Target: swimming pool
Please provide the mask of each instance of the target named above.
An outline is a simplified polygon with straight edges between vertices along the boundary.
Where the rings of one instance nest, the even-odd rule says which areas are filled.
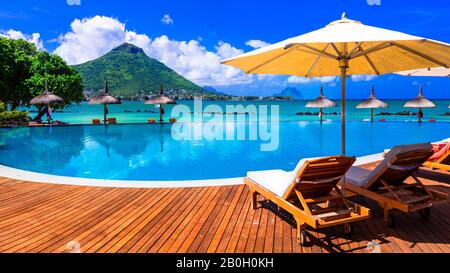
[[[121,180],[158,180],[162,181],[181,180],[194,180],[242,177],[250,170],[280,169],[292,170],[301,158],[336,154],[340,153],[340,122],[331,122],[321,125],[316,122],[279,122],[279,148],[273,151],[263,153],[260,149],[261,140],[177,140],[172,137],[172,125],[154,125],[136,124],[101,126],[79,126],[0,129],[0,164],[19,169],[48,174],[87,178]],[[349,155],[361,156],[380,152],[397,144],[404,144],[438,140],[449,137],[450,123],[421,123],[389,122],[383,123],[347,122],[347,151]],[[249,127],[248,122],[240,126]]]

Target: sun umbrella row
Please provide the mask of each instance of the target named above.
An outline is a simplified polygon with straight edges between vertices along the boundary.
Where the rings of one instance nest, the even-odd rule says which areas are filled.
[[[49,82],[45,81],[45,91],[41,94],[31,100],[29,104],[38,105],[47,105],[47,119],[50,124],[51,121],[51,104],[56,103],[60,103],[64,101],[64,99],[54,94],[48,90],[48,83]],[[110,94],[108,87],[108,83],[109,82],[105,81],[105,86],[101,94],[97,96],[90,99],[88,103],[91,104],[99,104],[104,106],[103,111],[104,116],[103,120],[104,124],[107,124],[107,116],[109,111],[107,105],[116,104],[121,104],[121,101]],[[159,105],[160,122],[163,122],[163,117],[164,111],[162,105],[167,104],[177,104],[174,100],[169,98],[164,95],[162,84],[160,86],[160,94],[151,98],[144,103],[147,104]]]
[[[419,94],[416,98],[405,103],[403,107],[410,108],[419,108],[418,115],[419,121],[420,123],[423,116],[422,108],[434,108],[437,106],[432,102],[423,96],[423,91],[421,84]],[[320,109],[319,113],[320,121],[321,124],[323,121],[323,108],[328,108],[335,107],[337,104],[333,101],[326,98],[323,93],[323,88],[321,85],[320,90],[320,96],[313,100],[308,102],[305,107],[310,108],[318,108]],[[371,122],[375,121],[374,120],[374,109],[383,108],[387,108],[388,104],[376,98],[374,91],[374,85],[372,85],[371,94],[368,99],[363,101],[357,105],[357,108],[362,109],[371,109]]]

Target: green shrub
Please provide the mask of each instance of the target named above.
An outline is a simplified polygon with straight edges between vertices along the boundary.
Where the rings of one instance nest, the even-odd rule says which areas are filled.
[[[28,116],[28,112],[24,111],[19,111],[16,110],[12,111],[0,112],[0,126],[9,126],[14,125],[18,126],[23,125],[27,125],[30,120]]]
[[[0,113],[3,112],[7,111],[6,110],[6,104],[2,102],[0,102]]]

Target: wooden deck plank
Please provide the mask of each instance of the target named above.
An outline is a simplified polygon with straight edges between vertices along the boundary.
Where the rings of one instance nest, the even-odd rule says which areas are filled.
[[[435,205],[427,222],[414,213],[410,214],[394,213],[397,223],[395,228],[387,228],[383,222],[381,209],[375,202],[358,197],[355,202],[372,208],[372,218],[362,223],[355,223],[353,237],[343,237],[341,227],[318,230],[307,229],[311,245],[303,247],[296,242],[296,228],[291,217],[259,196],[259,206],[255,211],[251,207],[248,188],[244,186],[235,186],[192,188],[157,189],[107,188],[35,183],[0,177],[0,252],[51,252],[56,253],[69,251],[67,243],[71,241],[79,242],[82,252],[211,252],[287,253],[354,252],[370,252],[375,249],[366,247],[374,243],[379,244],[382,252],[432,253],[443,252],[450,253],[450,203]],[[449,176],[431,173],[431,178],[422,178],[426,184],[443,191],[450,192]],[[368,169],[375,165],[367,165]]]
[[[168,237],[162,245],[157,252],[165,253],[168,252],[173,252],[177,251],[169,251],[175,242],[182,242],[184,238],[183,237],[184,232],[188,233],[185,228],[189,228],[189,223],[191,223],[195,216],[201,214],[202,208],[206,208],[205,204],[211,200],[218,192],[218,188],[209,187],[206,192],[202,197],[189,212],[187,216],[183,218],[179,225],[172,233],[168,234]]]

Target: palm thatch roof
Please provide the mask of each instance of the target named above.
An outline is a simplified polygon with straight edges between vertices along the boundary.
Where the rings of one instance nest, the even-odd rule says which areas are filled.
[[[158,95],[156,96],[151,98],[144,103],[147,104],[176,104],[176,102],[174,100],[167,97],[163,95]]]
[[[404,107],[409,108],[435,108],[436,106],[435,104],[423,96],[423,93],[422,86],[421,84],[420,89],[418,96],[414,99],[409,101],[404,104]]]
[[[450,68],[440,67],[435,67],[433,68],[429,68],[413,70],[403,71],[398,72],[394,73],[397,74],[405,76],[420,76],[439,77],[450,77]]]
[[[176,104],[175,100],[172,99],[168,97],[164,96],[162,85],[160,87],[160,94],[153,97],[149,99],[144,103],[146,104]]]
[[[323,88],[321,85],[320,91],[320,95],[314,100],[308,102],[305,107],[310,108],[326,108],[335,107],[337,104],[333,101],[326,98],[323,94]]]
[[[371,94],[368,99],[364,100],[364,101],[357,105],[357,108],[363,108],[368,109],[373,108],[387,108],[388,106],[388,104],[376,98],[374,92],[374,86],[372,86]]]
[[[41,94],[31,100],[30,103],[31,104],[35,105],[40,104],[47,104],[63,102],[65,100],[64,99],[54,94],[48,90],[48,84],[46,80],[45,82],[45,91]]]
[[[108,88],[108,84],[106,80],[105,85],[105,87],[103,91],[103,93],[96,97],[92,98],[89,100],[89,104],[121,104],[120,100],[117,99],[110,94]]]

